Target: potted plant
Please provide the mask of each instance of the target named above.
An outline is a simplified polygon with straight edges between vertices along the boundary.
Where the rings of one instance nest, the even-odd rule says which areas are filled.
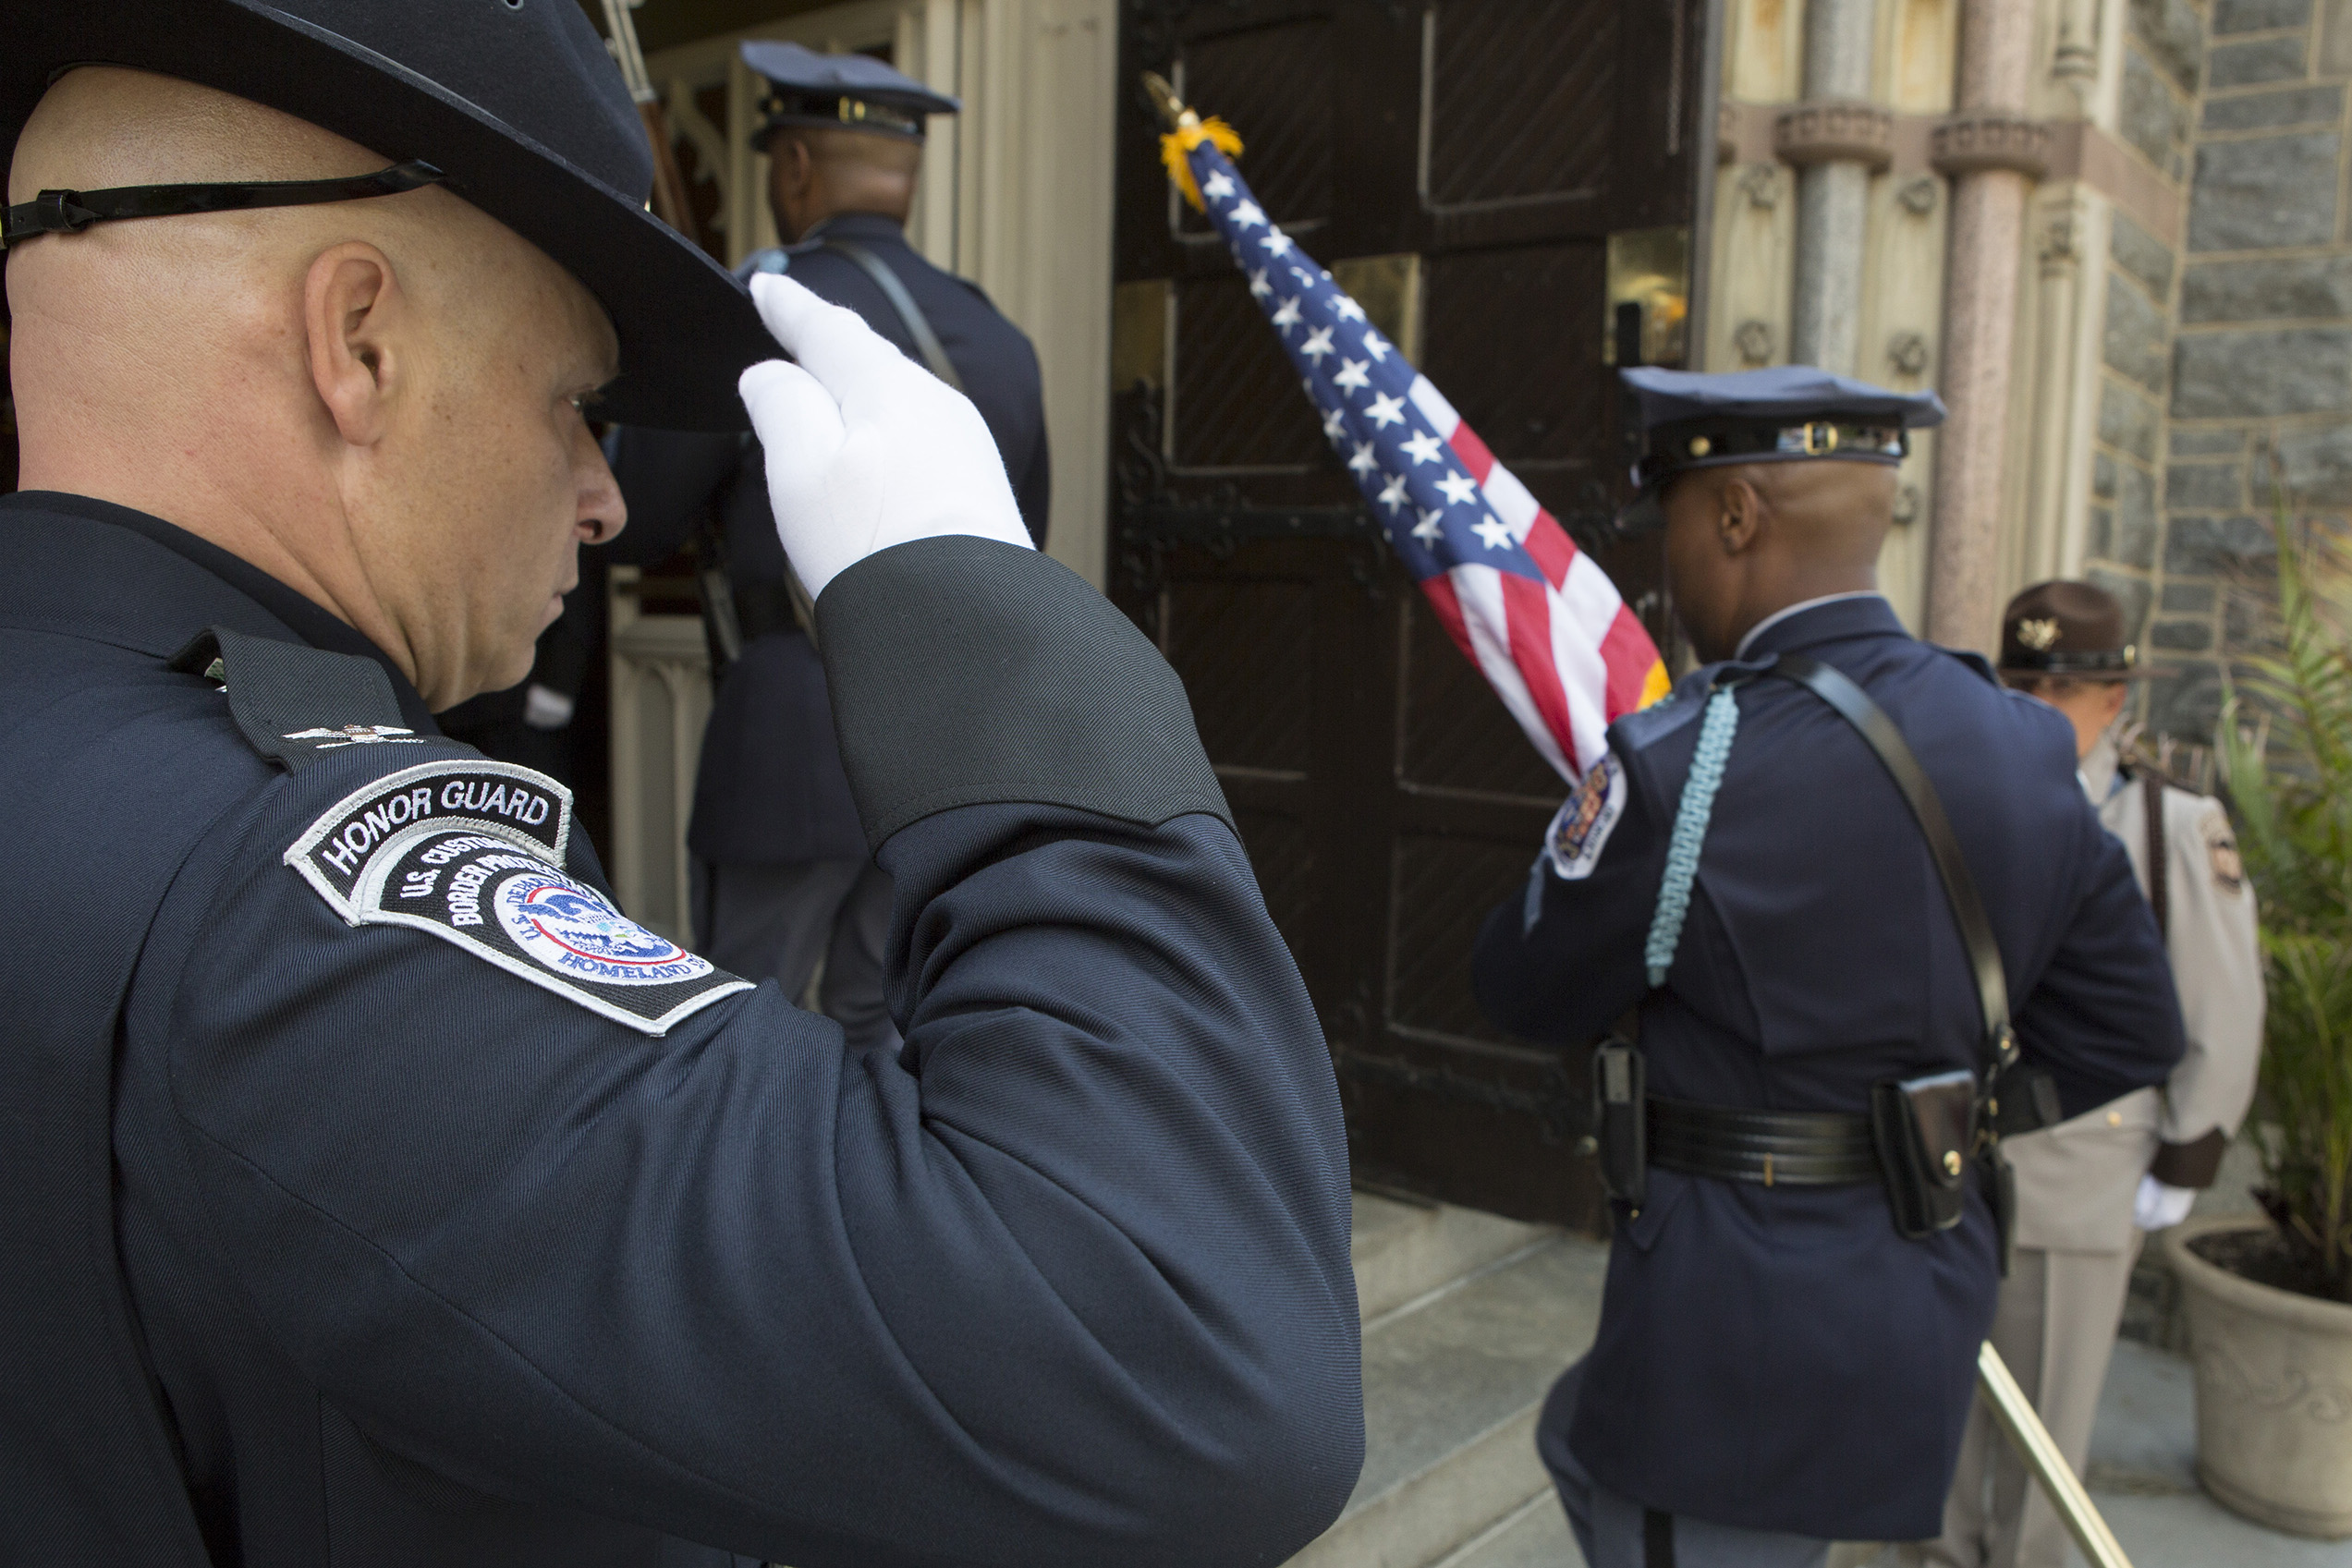
[[[2224,782],[2238,815],[2243,862],[2258,894],[2269,1001],[2260,1088],[2248,1124],[2266,1185],[2257,1194],[2269,1218],[2196,1220],[2164,1233],[2163,1249],[2182,1285],[2196,1368],[2200,1479],[2225,1505],[2265,1525],[2310,1537],[2352,1536],[2352,558],[2318,532],[2298,540],[2281,505],[2277,517],[2277,641],[2271,656],[2252,659],[2248,686],[2267,711],[2259,725],[2244,726],[2236,693],[2224,707],[2216,746]]]

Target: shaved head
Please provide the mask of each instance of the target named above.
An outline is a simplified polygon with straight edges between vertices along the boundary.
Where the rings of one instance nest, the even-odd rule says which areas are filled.
[[[845,213],[875,213],[904,224],[910,214],[924,144],[913,139],[839,127],[794,125],[780,128],[769,142],[771,202],[780,235],[791,243],[820,221]]]
[[[1782,608],[1832,593],[1875,590],[1877,559],[1891,524],[1897,470],[1889,463],[1820,459],[1730,465],[1688,471],[1670,481],[1662,503],[1667,520],[1665,564],[1676,612],[1702,661],[1729,659],[1749,629]]]
[[[520,680],[561,592],[577,580],[576,544],[620,527],[620,500],[582,417],[582,402],[615,373],[615,337],[602,308],[564,268],[485,213],[442,188],[360,201],[107,223],[18,243],[6,264],[24,487],[84,494],[149,512],[228,549],[352,624],[402,665],[435,709]],[[23,129],[8,176],[11,204],[48,188],[328,178],[375,172],[393,160],[306,122],[213,89],[142,72],[91,66],[54,83]]]

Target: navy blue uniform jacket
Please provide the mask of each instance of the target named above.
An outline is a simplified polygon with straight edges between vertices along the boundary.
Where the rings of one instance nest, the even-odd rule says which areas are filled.
[[[1207,778],[1175,680],[1101,598],[1047,558],[983,541],[921,541],[858,564],[828,588],[870,620],[993,628],[985,683],[932,656],[884,670],[897,630],[826,637],[852,776],[897,893],[890,959],[903,1051],[848,1054],[838,1027],[764,986],[713,993],[661,1034],[628,1026],[428,930],[343,918],[286,855],[338,800],[419,765],[496,766],[432,735],[414,691],[396,683],[410,740],[342,746],[286,772],[239,734],[228,691],[166,661],[205,626],[376,656],[351,630],[255,570],[151,517],[75,496],[0,497],[0,787],[19,827],[2,843],[0,1251],[0,1560],[48,1564],[565,1568],[774,1561],[806,1568],[907,1564],[1275,1563],[1329,1523],[1355,1481],[1362,1444],[1346,1152],[1333,1074],[1313,1012]],[[1160,763],[1088,768],[1089,735],[1108,730]],[[1127,658],[1117,681],[1055,684],[1060,665]],[[957,731],[975,721],[1030,748],[981,756]],[[589,889],[604,879],[576,832],[565,869]],[[1052,776],[1019,781],[1025,757],[1067,743]]]
[[[822,662],[800,632],[787,627],[752,638],[718,689],[704,737],[689,833],[692,853],[707,860],[763,865],[864,856],[862,837],[834,738]],[[975,286],[936,267],[908,245],[898,224],[881,215],[848,213],[827,221],[821,233],[865,246],[896,273],[924,313],[997,444],[1030,537],[1042,546],[1050,505],[1050,473],[1038,362],[1031,346]],[[629,509],[629,525],[606,553],[620,564],[654,565],[676,553],[705,514],[715,507],[737,584],[756,589],[783,583],[787,566],[770,506],[761,449],[746,438],[625,429],[618,433],[614,466]],[[922,363],[897,314],[869,275],[843,256],[812,248],[791,254],[788,273],[822,298],[857,311],[877,333]]]
[[[1842,717],[1807,689],[1777,677],[1738,687],[1739,725],[1702,850],[1688,919],[1663,988],[1647,991],[1643,951],[1713,665],[1684,679],[1673,702],[1618,721],[1610,740],[1628,789],[1588,875],[1566,881],[1540,857],[1529,896],[1491,915],[1475,955],[1481,1003],[1503,1027],[1542,1041],[1590,1040],[1637,1003],[1651,1093],[1730,1107],[1863,1113],[1872,1082],[1975,1064],[1983,1021],[1962,943],[1919,826],[1880,761]],[[1618,1212],[1600,1329],[1568,1430],[1551,1410],[1539,1446],[1567,1445],[1599,1482],[1649,1507],[1727,1525],[1846,1539],[1919,1539],[1937,1533],[1999,1282],[1992,1215],[1978,1195],[1959,1227],[1919,1243],[1898,1236],[1879,1185],[1771,1187],[1652,1170],[1640,1212]],[[2023,1052],[2055,1075],[2069,1116],[2164,1077],[2185,1045],[2164,953],[2121,845],[2102,829],[2076,777],[2072,728],[2053,709],[1999,687],[1983,663],[1914,640],[1882,598],[1822,603],[1765,629],[1747,657],[1801,650],[1858,682],[1898,724],[1940,793],[1995,930]]]

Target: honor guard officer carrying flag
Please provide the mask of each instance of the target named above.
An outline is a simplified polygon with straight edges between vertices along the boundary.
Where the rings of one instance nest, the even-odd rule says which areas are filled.
[[[644,211],[652,160],[618,72],[573,0],[10,0],[0,24],[0,116],[10,154],[6,261],[26,492],[0,499],[0,789],[16,828],[0,849],[0,1558],[50,1567],[382,1565],[1266,1563],[1286,1558],[1332,1520],[1356,1480],[1362,1438],[1345,1149],[1329,1058],[1298,974],[1266,915],[1173,673],[1101,597],[1030,547],[995,447],[971,405],[858,321],[781,277],[745,290]],[[431,712],[520,677],[587,541],[618,530],[624,508],[584,413],[599,390],[616,419],[759,430],[782,545],[814,598],[844,760],[867,841],[895,881],[890,994],[904,1049],[848,1051],[838,1027],[626,918],[558,784],[438,736]]]
[[[843,1024],[853,1047],[895,1041],[882,961],[891,906],[891,881],[870,857],[835,738],[823,662],[796,614],[789,567],[778,542],[759,446],[749,441],[627,427],[615,435],[614,466],[631,516],[631,529],[610,553],[616,561],[653,565],[695,537],[719,682],[702,744],[690,824],[696,938],[713,960],[756,978],[774,978],[797,1000],[822,962],[821,1009]],[[1039,366],[1030,342],[974,286],[934,266],[908,244],[903,231],[920,176],[927,115],[956,113],[958,103],[864,55],[820,55],[796,44],[754,40],[739,45],[743,62],[769,84],[752,146],[769,157],[771,211],[789,246],[754,252],[737,273],[786,273],[823,298],[855,310],[875,332],[973,400],[1001,453],[1030,538],[1042,547],[1051,500]]]
[[[2162,949],[2121,846],[2102,829],[2076,781],[2070,734],[2055,714],[2000,687],[1987,663],[1913,640],[1874,585],[1907,430],[1942,418],[1932,395],[1899,395],[1800,366],[1726,375],[1627,370],[1640,421],[1639,515],[1663,525],[1668,588],[1702,664],[1666,702],[1615,721],[1607,753],[1560,813],[1523,895],[1488,918],[1474,960],[1481,1004],[1513,1033],[1567,1045],[1597,1039],[1631,1010],[1637,1036],[1595,1056],[1603,1173],[1620,1201],[1598,1340],[1547,1401],[1538,1444],[1594,1568],[1819,1564],[1834,1539],[1919,1539],[1938,1530],[2002,1269],[1984,1101],[2030,1090],[2071,1114],[2163,1079],[2183,1047]]]
[[[2082,780],[2103,824],[2123,845],[2163,936],[2186,1028],[2187,1052],[2161,1087],[2140,1089],[2044,1130],[2005,1140],[2017,1178],[2017,1255],[1991,1335],[2071,1466],[2083,1465],[2141,1234],[2180,1222],[2199,1189],[2209,1186],[2255,1092],[2265,1003],[2253,890],[2246,883],[2229,819],[2220,801],[2170,784],[2148,759],[2122,757],[2117,733],[2130,685],[2147,675],[2127,638],[2124,609],[2112,594],[2090,582],[2059,580],[2035,585],[2014,598],[2004,615],[1999,673],[2006,684],[2047,702],[2071,720]],[[2068,1546],[2061,1521],[1981,1412],[1968,1431],[1940,1538],[1920,1550],[1920,1561],[1958,1568],[2064,1568]]]

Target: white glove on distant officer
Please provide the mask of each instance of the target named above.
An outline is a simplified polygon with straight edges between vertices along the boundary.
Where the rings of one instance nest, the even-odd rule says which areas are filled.
[[[2144,1232],[2153,1232],[2177,1225],[2187,1217],[2197,1195],[2196,1189],[2177,1187],[2160,1182],[2151,1174],[2142,1174],[2135,1197],[2135,1224]]]
[[[835,576],[867,556],[911,540],[969,534],[1030,547],[1000,456],[974,405],[873,332],[855,312],[827,303],[788,277],[756,273],[749,285],[763,322],[799,363],[772,360],[751,366],[740,378],[739,390],[762,446],[772,504],[783,545],[810,597],[819,596]]]

